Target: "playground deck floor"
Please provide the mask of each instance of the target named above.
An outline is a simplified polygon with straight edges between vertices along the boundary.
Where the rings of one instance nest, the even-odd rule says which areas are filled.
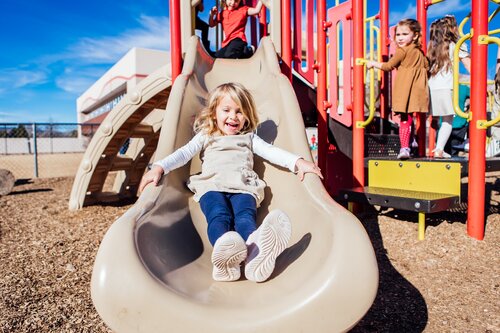
[[[429,216],[425,241],[417,241],[417,216],[413,213],[392,210],[364,213],[360,217],[370,236],[377,256],[380,273],[379,292],[371,309],[352,332],[500,332],[500,193],[500,178],[488,177],[487,193],[492,197],[487,209],[486,235],[483,241],[474,240],[466,235],[466,207]],[[94,309],[90,297],[89,287],[93,263],[100,241],[110,224],[130,206],[92,206],[76,212],[66,210],[73,178],[48,178],[31,180],[20,180],[11,194],[0,198],[0,332],[109,332]]]

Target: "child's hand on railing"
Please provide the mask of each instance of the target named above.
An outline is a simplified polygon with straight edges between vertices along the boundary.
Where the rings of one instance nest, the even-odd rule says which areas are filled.
[[[270,8],[271,4],[271,0],[261,0],[261,1],[265,7]]]

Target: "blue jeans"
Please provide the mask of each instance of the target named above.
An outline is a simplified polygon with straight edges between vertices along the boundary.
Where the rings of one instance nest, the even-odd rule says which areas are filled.
[[[213,246],[217,239],[227,232],[233,230],[240,234],[245,241],[252,232],[256,230],[256,211],[257,211],[255,198],[252,195],[244,193],[232,193],[211,191],[204,194],[200,199],[200,207],[206,218],[208,225],[207,230],[209,240]]]

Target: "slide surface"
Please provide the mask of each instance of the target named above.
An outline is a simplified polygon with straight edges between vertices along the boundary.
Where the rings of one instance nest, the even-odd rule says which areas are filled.
[[[211,247],[206,235],[206,220],[186,185],[189,176],[201,170],[199,158],[164,177],[158,187],[148,186],[133,207],[111,225],[100,246],[94,266],[91,289],[92,299],[99,314],[110,328],[119,333],[136,332],[260,332],[345,332],[357,323],[369,309],[376,295],[378,284],[378,269],[372,245],[361,223],[350,213],[331,199],[317,176],[308,174],[302,183],[296,175],[256,157],[255,170],[267,184],[266,197],[258,212],[258,224],[271,209],[280,208],[291,217],[292,236],[289,246],[277,260],[275,271],[267,282],[255,283],[242,278],[234,282],[216,282],[212,280]],[[189,41],[182,72],[172,87],[164,117],[155,160],[162,158],[183,145],[193,136],[192,123],[194,115],[202,108],[207,92],[224,82],[236,81],[246,86],[255,98],[261,123],[258,133],[263,139],[282,148],[311,159],[298,103],[289,81],[281,74],[275,50],[269,39],[265,38],[252,58],[243,60],[213,59],[200,47],[197,36]]]

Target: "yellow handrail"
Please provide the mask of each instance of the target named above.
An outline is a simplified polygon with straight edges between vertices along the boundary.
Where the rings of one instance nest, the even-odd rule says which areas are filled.
[[[356,128],[364,128],[373,120],[375,112],[375,103],[374,74],[374,67],[373,67],[369,69],[370,73],[370,95],[369,110],[369,114],[368,118],[364,121],[357,121],[356,124]],[[366,59],[358,58],[356,60],[356,64],[359,65],[364,65],[368,62],[367,61]]]
[[[458,86],[459,82],[459,52],[462,45],[465,41],[471,38],[471,33],[467,33],[460,38],[457,42],[455,46],[454,52],[453,69],[453,104],[454,110],[457,115],[470,121],[472,117],[472,113],[470,112],[466,113],[462,110],[458,104],[459,94],[459,90]]]
[[[500,113],[499,113],[496,118],[493,119],[489,121],[485,120],[478,120],[477,123],[477,128],[482,129],[486,129],[493,126],[498,123],[500,122]],[[478,37],[478,42],[481,43],[496,43],[500,48],[500,38],[486,35],[483,35]]]
[[[470,18],[471,17],[471,13],[469,13],[461,22],[459,25],[458,29],[459,33],[459,36],[462,37],[464,36],[463,29],[463,28],[466,23]]]
[[[380,61],[382,60],[381,49],[381,37],[380,28],[376,26],[373,26],[373,30],[376,32],[377,38],[377,57],[378,61]],[[378,80],[380,81],[382,76],[381,71],[378,71]]]
[[[500,29],[496,29],[494,30],[488,31],[488,35],[492,35],[500,33]]]
[[[493,13],[489,16],[488,21],[488,22],[492,22],[491,21],[494,17],[500,10],[500,6],[496,8]],[[500,1],[498,2],[496,3],[500,3]]]
[[[356,128],[364,128],[373,121],[375,114],[375,71],[373,67],[369,70],[370,72],[370,81],[369,90],[370,94],[369,107],[369,114],[367,119],[363,121],[356,121]],[[370,55],[369,53],[370,60],[374,60],[374,32],[379,32],[374,25],[375,16],[366,19],[369,23],[369,41]],[[356,64],[360,64],[365,65],[367,61],[364,59],[356,59]],[[381,55],[380,48],[381,47],[377,47],[378,52],[377,53],[378,60],[380,61]],[[380,34],[378,34],[377,42],[379,46],[381,45],[381,41]]]

